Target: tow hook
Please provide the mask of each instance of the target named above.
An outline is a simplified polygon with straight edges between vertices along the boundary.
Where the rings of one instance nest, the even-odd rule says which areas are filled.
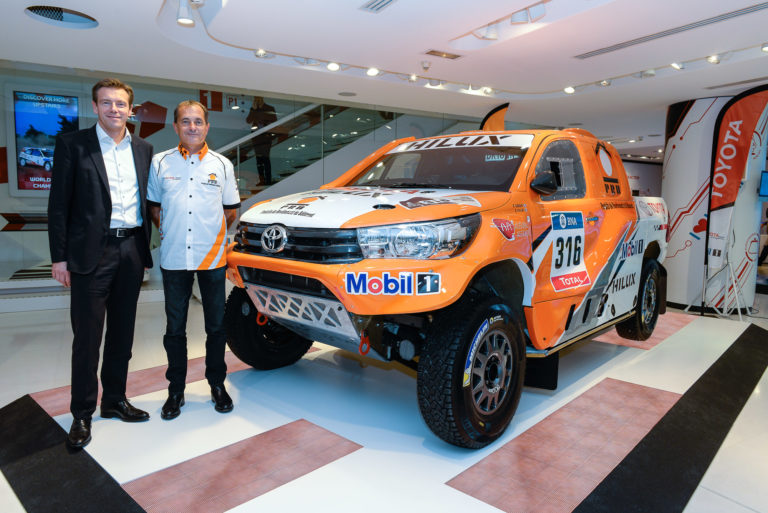
[[[257,325],[261,326],[265,325],[268,321],[269,320],[267,316],[260,312],[257,315],[256,321]]]
[[[370,349],[370,343],[369,338],[367,334],[367,331],[363,331],[360,339],[359,352],[362,355],[367,355]]]

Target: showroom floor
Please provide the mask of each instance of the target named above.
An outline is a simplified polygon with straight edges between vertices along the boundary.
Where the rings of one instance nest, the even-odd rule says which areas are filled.
[[[559,388],[553,392],[526,387],[512,424],[502,438],[483,450],[469,451],[447,445],[432,434],[420,418],[413,371],[398,365],[385,365],[319,344],[294,366],[260,373],[247,368],[229,355],[228,388],[235,402],[234,412],[222,415],[213,410],[202,375],[203,335],[201,306],[193,301],[189,324],[191,360],[185,405],[179,418],[164,422],[158,413],[165,398],[162,302],[140,303],[128,394],[135,405],[150,412],[151,421],[136,425],[94,417],[93,440],[85,451],[146,511],[461,511],[642,511],[641,504],[665,504],[645,511],[734,512],[768,512],[764,483],[768,477],[768,376],[763,366],[744,394],[745,405],[724,428],[722,445],[708,427],[707,413],[691,406],[703,393],[697,389],[722,363],[751,357],[731,354],[743,337],[756,333],[761,348],[768,344],[766,332],[749,328],[751,322],[768,330],[768,296],[758,294],[757,313],[743,322],[671,312],[661,318],[654,340],[631,348],[609,334],[577,345],[561,358]],[[69,427],[68,399],[70,334],[67,310],[0,314],[0,407],[28,394],[66,431]],[[0,478],[0,511],[12,513],[26,511],[9,482]],[[104,511],[85,489],[80,502],[71,511]],[[730,393],[727,384],[743,380],[743,372],[734,372],[721,382],[719,395]],[[656,475],[675,467],[685,469],[660,485]],[[700,472],[689,493],[681,493],[696,468]],[[700,457],[710,449],[714,459]],[[25,498],[27,512],[35,510]]]

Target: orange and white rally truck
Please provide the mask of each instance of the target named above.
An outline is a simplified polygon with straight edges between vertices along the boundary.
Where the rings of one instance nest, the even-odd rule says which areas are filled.
[[[633,197],[618,151],[583,129],[560,130],[478,131],[420,139],[400,139],[385,145],[335,180],[317,189],[258,203],[241,216],[234,242],[228,249],[228,277],[236,284],[227,301],[225,319],[231,351],[246,363],[261,370],[293,364],[317,341],[386,361],[398,361],[417,369],[418,404],[425,422],[435,434],[451,444],[477,449],[497,439],[509,425],[525,384],[556,387],[557,350],[614,325],[623,337],[640,340],[648,338],[665,307],[666,273],[661,264],[666,253],[667,211],[662,198]],[[545,376],[526,380],[526,370]]]

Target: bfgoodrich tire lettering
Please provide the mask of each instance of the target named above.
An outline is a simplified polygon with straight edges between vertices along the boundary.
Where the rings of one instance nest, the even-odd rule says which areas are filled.
[[[237,287],[232,290],[226,302],[225,311],[225,323],[227,334],[227,343],[233,353],[245,363],[257,369],[266,370],[282,367],[295,363],[307,352],[312,345],[311,341],[296,334],[271,320],[261,326],[256,323],[258,312],[244,289]]]
[[[432,431],[442,439],[454,445],[470,448],[480,448],[497,439],[507,427],[517,407],[521,394],[525,369],[525,350],[521,328],[509,307],[495,297],[478,297],[466,296],[454,305],[436,315],[420,358],[417,381],[419,405],[423,418]]]
[[[617,333],[624,338],[635,340],[647,340],[651,335],[658,319],[660,306],[659,301],[659,285],[660,273],[659,266],[656,260],[648,259],[643,264],[636,308],[634,315],[616,325]]]

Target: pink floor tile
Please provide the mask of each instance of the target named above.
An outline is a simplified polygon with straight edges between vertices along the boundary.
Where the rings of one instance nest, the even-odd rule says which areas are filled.
[[[224,512],[355,451],[361,446],[305,420],[301,419],[285,425],[124,484],[123,488],[148,512],[166,512],[175,511],[212,513]],[[276,441],[280,441],[280,451],[267,450],[275,447]]]
[[[539,511],[570,512],[588,495],[633,448],[678,399],[681,395],[608,378],[604,380],[467,470],[447,482],[452,487],[507,512]],[[499,482],[502,495],[478,483]]]
[[[693,315],[668,311],[667,313],[659,317],[658,321],[653,333],[650,338],[644,341],[637,341],[625,339],[619,336],[615,329],[612,330],[593,339],[594,341],[648,350],[652,348],[697,318]]]
[[[166,365],[130,372],[128,376],[126,394],[128,398],[166,389],[168,384],[165,377]],[[68,412],[70,400],[70,385],[57,388],[29,394],[51,417],[57,416]],[[188,361],[187,377],[186,382],[190,383],[205,379],[205,360],[203,356]],[[236,357],[230,351],[226,351],[225,356],[228,374],[251,368]],[[100,382],[98,396],[100,401],[102,391]],[[311,347],[309,352],[317,351],[317,347]]]

